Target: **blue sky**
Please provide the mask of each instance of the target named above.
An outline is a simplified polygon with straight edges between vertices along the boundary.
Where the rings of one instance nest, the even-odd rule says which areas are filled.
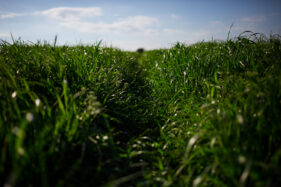
[[[104,45],[116,47],[127,50],[135,50],[141,46],[147,49],[166,48],[171,46],[177,41],[191,44],[202,40],[207,41],[212,39],[217,39],[222,40],[226,39],[229,28],[233,22],[234,25],[231,30],[232,36],[236,36],[246,30],[263,33],[269,35],[270,33],[281,34],[281,0],[238,0],[234,1],[230,0],[126,0],[43,0],[0,0],[0,38],[11,42],[10,32],[16,38],[21,37],[22,40],[35,42],[39,40],[44,41],[53,42],[56,34],[58,37],[58,43],[62,45],[89,44],[102,40]]]

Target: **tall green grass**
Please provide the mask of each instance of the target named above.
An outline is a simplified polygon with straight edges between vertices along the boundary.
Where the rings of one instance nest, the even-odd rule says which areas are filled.
[[[274,35],[269,38],[254,33],[246,32],[236,38],[221,42],[201,42],[188,47],[179,43],[168,49],[147,51],[143,53],[121,51],[117,49],[100,47],[100,42],[90,46],[58,46],[40,42],[30,45],[18,40],[11,44],[5,41],[0,44],[0,176],[1,185],[23,186],[101,186],[230,186],[276,186],[281,184],[279,177],[281,170],[280,164],[281,154],[280,140],[281,126],[280,120],[281,112],[281,41],[279,35]]]

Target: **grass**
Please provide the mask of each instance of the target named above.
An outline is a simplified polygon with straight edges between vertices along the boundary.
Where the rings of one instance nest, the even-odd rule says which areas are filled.
[[[0,185],[17,186],[166,186],[280,186],[281,160],[281,50],[281,41],[279,35],[273,35],[268,38],[254,33],[246,32],[233,39],[221,42],[202,42],[189,46],[178,43],[171,48],[148,51],[142,53],[121,51],[117,49],[100,47],[100,42],[90,46],[58,46],[40,42],[30,45],[20,41],[15,41],[11,44],[3,40],[0,45]]]

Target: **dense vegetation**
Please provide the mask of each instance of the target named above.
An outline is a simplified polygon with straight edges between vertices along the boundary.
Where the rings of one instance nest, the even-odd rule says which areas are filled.
[[[31,45],[20,41],[15,41],[11,44],[5,41],[0,42],[0,185],[33,186],[119,186],[256,186],[277,186],[281,184],[281,43],[280,36],[267,37],[251,33],[245,33],[236,38],[221,42],[201,42],[188,47],[179,43],[169,49],[146,51],[142,53],[121,51],[117,49],[100,47],[100,43],[90,46],[57,46],[39,42]]]

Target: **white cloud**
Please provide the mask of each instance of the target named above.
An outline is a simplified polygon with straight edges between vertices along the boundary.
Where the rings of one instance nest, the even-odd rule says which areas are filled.
[[[163,28],[164,33],[172,35],[173,34],[183,34],[184,32],[184,30],[176,29],[165,28],[164,30]]]
[[[268,18],[266,15],[257,15],[255,16],[249,16],[236,19],[233,23],[234,23],[233,26],[230,31],[232,34],[233,35],[238,35],[247,30],[249,30],[255,32],[259,32],[263,33],[266,32],[262,25]],[[229,31],[229,28],[228,29]]]
[[[88,18],[92,17],[101,16],[102,14],[102,9],[99,7],[78,8],[69,7],[58,7],[50,9],[41,12],[37,12],[37,14],[41,14],[49,17],[55,19],[63,21],[78,21],[82,19],[83,18]]]
[[[155,32],[156,32],[153,28],[149,28],[159,21],[155,18],[154,17],[142,16],[133,16],[135,17],[130,17],[126,19],[121,20],[110,23],[106,23],[102,22],[96,23],[84,21],[69,21],[61,22],[61,25],[68,28],[76,30],[80,32],[93,33],[108,33],[112,32],[112,33],[133,32],[140,32],[146,34],[151,34]]]
[[[211,39],[212,38],[212,34],[214,34],[208,30],[200,30],[196,31],[193,31],[189,33],[188,32],[186,37],[188,40],[188,42],[193,43],[204,40],[207,41]]]
[[[36,12],[36,14],[40,14],[56,20],[58,21],[61,26],[81,32],[88,33],[97,33],[101,34],[108,33],[134,32],[140,32],[146,34],[151,34],[156,32],[153,28],[149,28],[158,22],[157,18],[146,16],[142,16],[142,15],[130,17],[110,23],[106,23],[102,21],[96,22],[91,22],[86,20],[85,18],[95,17],[103,15],[101,7],[78,8],[66,7],[58,7],[39,12]]]
[[[160,21],[155,17],[139,15],[128,17],[123,17],[116,15],[111,17],[110,15],[111,21],[105,21],[103,15],[103,10],[99,7],[78,8],[68,7],[56,7],[50,9],[22,14],[11,13],[0,16],[2,19],[25,15],[34,16],[43,16],[47,18],[52,19],[56,28],[61,27],[62,32],[76,31],[82,33],[82,34],[76,36],[83,38],[91,37],[94,38],[99,37],[106,38],[106,41],[110,41],[113,46],[117,46],[127,50],[134,50],[140,47],[144,47],[147,49],[151,49],[163,47],[169,47],[178,41],[192,43],[200,41],[204,39],[211,39],[211,34],[210,29],[206,28],[203,30],[196,30],[189,28],[178,28],[176,27],[172,28],[167,25],[163,28]],[[180,17],[175,14],[170,14],[170,19],[179,19]],[[213,23],[217,28],[222,23],[218,21],[214,21]],[[3,32],[0,36],[10,36],[4,33]],[[47,26],[53,29],[49,32],[53,32],[54,28]],[[88,19],[91,18],[96,18],[99,17],[99,19]],[[113,11],[112,15],[114,15]],[[89,33],[91,34],[84,34]]]
[[[9,34],[5,33],[0,33],[0,37],[6,37],[11,36]]]
[[[172,17],[170,18],[177,19],[179,18],[179,16],[175,14],[171,14],[170,16]]]
[[[247,23],[257,23],[266,21],[266,16],[262,15],[257,15],[259,16],[254,16],[244,17],[239,20],[239,21]]]
[[[217,20],[209,22],[212,23],[210,24],[216,26],[219,25],[223,25],[223,22]]]
[[[226,35],[230,30],[230,36],[233,37],[237,36],[243,32],[247,30],[249,30],[255,32],[265,33],[266,31],[263,27],[263,23],[268,19],[268,15],[257,15],[255,16],[252,15],[248,16],[242,17],[232,20],[232,22],[225,23],[218,20],[212,21],[210,23],[210,29],[215,36],[217,36],[219,33],[222,37],[222,35]],[[230,28],[231,24],[233,26]]]
[[[24,16],[28,14],[22,13],[6,13],[1,15],[0,14],[0,19],[7,19],[17,17]]]
[[[57,8],[53,8],[42,11],[37,11],[30,13],[15,13],[11,12],[2,14],[0,14],[0,19],[5,19],[23,16],[30,15],[42,15],[55,19],[63,21],[77,21],[82,19],[83,18],[89,18],[99,16],[103,15],[102,14],[102,9],[99,7],[78,8],[68,7],[55,7]]]

